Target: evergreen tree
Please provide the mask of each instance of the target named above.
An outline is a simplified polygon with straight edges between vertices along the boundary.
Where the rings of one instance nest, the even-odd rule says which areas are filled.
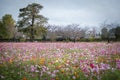
[[[20,11],[18,25],[19,29],[25,33],[29,38],[30,36],[30,38],[33,42],[33,39],[37,36],[38,36],[42,33],[44,33],[48,30],[44,27],[47,22],[47,18],[46,18],[42,15],[40,15],[40,10],[44,7],[42,5],[35,3],[31,3],[33,4],[29,4],[27,7],[23,8],[22,8],[18,11]]]

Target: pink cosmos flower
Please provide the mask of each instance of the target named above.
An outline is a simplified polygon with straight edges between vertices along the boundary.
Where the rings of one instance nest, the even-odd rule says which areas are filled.
[[[100,63],[100,70],[105,70],[110,69],[110,65],[108,64]]]
[[[120,68],[120,60],[117,60],[116,62],[116,66],[119,70]]]
[[[90,63],[90,67],[93,68],[95,67],[94,64]]]
[[[91,72],[95,72],[99,73],[99,69],[98,65],[95,65],[94,68],[90,69],[93,71]]]
[[[56,74],[52,73],[51,75],[52,77],[56,77]]]
[[[30,70],[31,68],[31,72],[35,72],[36,71],[36,67],[33,65],[31,65]]]

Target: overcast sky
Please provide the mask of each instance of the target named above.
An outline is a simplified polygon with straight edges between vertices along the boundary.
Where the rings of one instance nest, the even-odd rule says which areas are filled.
[[[0,19],[3,15],[8,14],[12,14],[13,18],[17,21],[18,20],[19,10],[21,8],[25,7],[29,4],[35,2],[39,3],[39,4],[43,5],[44,8],[42,9],[41,14],[48,18],[49,19],[48,22],[50,24],[64,25],[71,24],[75,23],[76,24],[84,25],[97,26],[105,21],[107,21],[109,23],[120,23],[120,0],[0,0]]]

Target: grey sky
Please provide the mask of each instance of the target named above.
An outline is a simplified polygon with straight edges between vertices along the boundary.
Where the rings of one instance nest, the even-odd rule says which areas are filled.
[[[49,19],[48,22],[49,24],[53,24],[62,25],[71,24],[73,23],[85,25],[96,26],[105,21],[106,20],[110,23],[120,23],[120,0],[0,0],[0,18],[5,14],[12,14],[14,19],[17,20],[19,19],[17,18],[19,14],[19,9],[24,7],[31,3],[35,2],[39,3],[44,6],[43,10],[41,11],[41,15],[42,14]]]

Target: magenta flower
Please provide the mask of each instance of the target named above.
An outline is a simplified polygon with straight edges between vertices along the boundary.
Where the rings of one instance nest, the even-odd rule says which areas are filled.
[[[90,67],[93,68],[95,67],[94,64],[90,63]]]
[[[119,70],[120,68],[120,60],[117,60],[116,62],[116,66]]]
[[[108,64],[100,63],[100,70],[106,70],[110,69],[110,65]]]
[[[96,72],[99,73],[99,69],[98,65],[94,65],[96,66],[90,70],[92,70],[92,72]]]

